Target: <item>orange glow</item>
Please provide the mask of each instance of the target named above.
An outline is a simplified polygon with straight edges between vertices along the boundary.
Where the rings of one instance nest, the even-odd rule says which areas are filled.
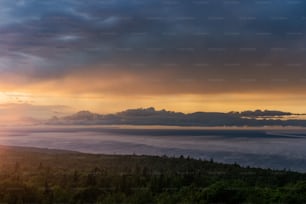
[[[24,94],[19,93],[19,97],[13,98],[14,95],[7,92],[7,96],[1,98],[1,103],[5,104],[9,103],[20,104],[28,103],[33,105],[48,106],[61,105],[71,107],[69,112],[84,110],[88,110],[101,113],[111,113],[120,111],[131,108],[150,107],[152,106],[158,109],[163,109],[188,113],[197,111],[218,112],[240,111],[247,110],[263,109],[289,111],[296,113],[306,113],[306,108],[303,106],[306,101],[306,97],[298,97],[295,95],[282,95],[260,94],[254,94],[250,95],[244,94],[209,94],[205,95],[193,94],[153,95],[125,95],[93,94],[83,94],[57,93],[54,91],[47,94],[42,92],[22,93]]]
[[[262,109],[288,111],[296,113],[306,113],[306,96],[303,95],[301,90],[286,88],[278,88],[274,86],[264,86],[260,84],[242,84],[240,81],[232,84],[226,82],[218,81],[201,80],[196,83],[192,81],[180,81],[175,79],[175,73],[170,69],[165,70],[161,73],[151,71],[135,73],[130,73],[122,71],[110,70],[102,72],[98,69],[92,68],[88,72],[82,71],[77,71],[73,74],[62,78],[29,82],[17,81],[13,80],[17,78],[7,78],[7,81],[0,82],[0,104],[30,104],[34,106],[60,106],[70,107],[60,114],[68,114],[75,111],[84,110],[88,110],[100,113],[111,113],[120,111],[131,108],[137,108],[154,107],[157,109],[163,109],[188,113],[197,111],[222,112]],[[47,114],[47,117],[57,115],[56,110]],[[245,88],[240,92],[242,86]],[[275,87],[275,91],[270,89]]]

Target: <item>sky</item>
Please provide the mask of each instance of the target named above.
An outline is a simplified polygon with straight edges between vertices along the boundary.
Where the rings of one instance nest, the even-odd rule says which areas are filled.
[[[204,111],[237,111],[251,109],[272,109],[302,113],[306,113],[306,57],[305,33],[306,29],[306,2],[301,0],[251,0],[247,1],[231,0],[90,0],[86,1],[76,0],[0,0],[0,113],[26,112],[26,115],[45,116],[66,114],[81,110],[88,110],[101,113],[110,113],[130,108],[151,107],[185,112]]]

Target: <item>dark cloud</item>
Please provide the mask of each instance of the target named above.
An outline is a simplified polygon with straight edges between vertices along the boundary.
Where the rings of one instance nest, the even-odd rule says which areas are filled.
[[[163,110],[156,110],[153,108],[148,108],[146,109],[131,109],[121,112],[113,114],[105,114],[105,115],[93,113],[88,111],[81,111],[72,115],[64,117],[55,117],[46,122],[47,124],[56,125],[102,125],[100,124],[107,125],[111,124],[114,125],[157,125],[184,126],[204,126],[208,127],[227,126],[295,126],[305,127],[305,120],[298,118],[300,116],[289,112],[261,110],[254,111],[234,112],[225,113],[215,112],[198,112],[187,114]],[[293,116],[297,115],[297,119],[286,118],[286,116]]]
[[[162,73],[166,65],[174,67],[172,77],[160,79],[173,86],[182,78],[186,78],[198,81],[201,75],[206,81],[219,79],[228,83],[234,90],[244,79],[253,79],[267,81],[266,86],[274,86],[274,81],[287,81],[279,87],[298,87],[306,76],[304,67],[306,49],[302,46],[305,42],[306,21],[305,14],[306,2],[276,1],[186,1],[181,0],[173,1],[152,0],[138,1],[118,0],[96,1],[65,0],[45,1],[32,0],[13,2],[6,0],[1,2],[4,22],[0,24],[0,68],[1,72],[14,74],[19,73],[25,78],[27,83],[38,80],[53,79],[71,75],[76,71],[91,72],[91,68],[100,69],[101,75],[110,68],[104,64],[116,64],[117,70],[133,74],[147,69],[149,74],[154,70],[158,73]],[[151,77],[144,74],[140,77]]]

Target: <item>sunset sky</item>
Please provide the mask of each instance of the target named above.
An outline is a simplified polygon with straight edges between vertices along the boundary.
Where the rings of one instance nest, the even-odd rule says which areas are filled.
[[[42,116],[63,115],[82,110],[104,113],[115,112],[130,108],[147,107],[153,106],[157,108],[184,112],[205,111],[239,111],[249,109],[272,109],[302,113],[306,113],[306,1],[290,1],[270,0],[266,1],[188,0],[90,0],[86,1],[76,0],[0,0],[0,113],[7,115],[26,113],[25,115]]]

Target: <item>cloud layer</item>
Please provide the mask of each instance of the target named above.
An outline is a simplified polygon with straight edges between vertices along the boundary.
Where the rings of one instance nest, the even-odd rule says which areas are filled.
[[[140,1],[118,0],[97,1],[63,0],[45,1],[31,0],[14,2],[1,0],[0,47],[0,63],[1,81],[12,86],[29,85],[48,82],[65,84],[60,88],[70,90],[80,90],[85,92],[138,93],[182,93],[249,92],[292,92],[303,93],[306,84],[305,59],[306,3],[302,1],[223,1],[187,1],[179,0],[173,1],[151,0]]]

